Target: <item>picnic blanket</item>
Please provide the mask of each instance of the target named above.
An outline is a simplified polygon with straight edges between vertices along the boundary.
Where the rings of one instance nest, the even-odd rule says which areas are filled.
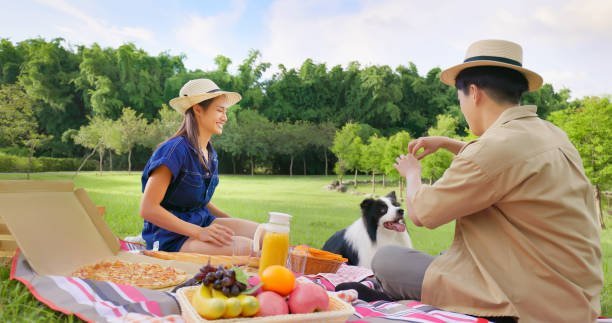
[[[488,320],[463,314],[444,311],[432,306],[415,301],[403,301],[393,302],[385,301],[367,302],[357,299],[357,293],[353,290],[339,292],[337,296],[351,303],[355,309],[355,313],[347,322],[375,322],[386,323],[391,321],[433,323],[452,322],[461,322],[488,323]],[[308,275],[297,278],[300,280],[307,280],[322,285],[329,291],[334,291],[336,286],[345,282],[360,282],[370,288],[381,290],[380,286],[373,278],[373,272],[367,268],[343,264],[336,273],[321,273],[314,275]]]
[[[68,315],[73,314],[85,321],[100,322],[125,321],[126,316],[131,313],[130,317],[143,318],[132,314],[139,314],[148,318],[157,318],[164,317],[164,321],[184,322],[180,316],[180,308],[176,299],[171,293],[157,291],[125,285],[62,276],[38,275],[30,266],[20,252],[16,251],[13,260],[10,278],[22,282],[30,291],[34,297],[54,310]]]
[[[180,307],[173,293],[146,289],[130,286],[71,277],[38,275],[30,266],[21,253],[17,250],[13,259],[10,278],[17,280],[25,284],[34,297],[54,310],[68,315],[73,314],[83,320],[93,322],[183,322]],[[356,313],[347,322],[369,322],[380,323],[403,322],[440,323],[449,322],[464,323],[469,322],[482,323],[488,320],[441,310],[432,306],[413,301],[386,302],[382,301],[368,303],[354,298],[356,294],[349,292],[342,296],[352,302]],[[372,273],[366,268],[351,266],[343,266],[334,274],[321,274],[302,278],[323,284],[328,289],[340,283],[350,281],[362,281],[368,286],[372,287],[372,281],[367,279]],[[142,246],[121,241],[122,250],[142,250]],[[608,322],[606,319],[599,322]]]

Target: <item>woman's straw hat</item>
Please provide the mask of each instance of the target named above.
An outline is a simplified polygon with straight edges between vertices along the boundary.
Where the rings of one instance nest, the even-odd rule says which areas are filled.
[[[534,72],[522,67],[522,61],[523,55],[521,46],[513,42],[502,40],[481,40],[472,44],[468,49],[463,63],[449,68],[443,71],[440,76],[442,82],[451,86],[455,86],[455,80],[457,75],[463,70],[467,68],[479,66],[497,66],[512,69],[520,72],[524,75],[528,82],[528,91],[534,91],[541,87],[543,80],[541,76]]]
[[[214,82],[208,79],[195,79],[187,82],[180,90],[179,97],[174,98],[169,102],[170,106],[179,112],[184,113],[192,106],[203,101],[222,95],[226,96],[228,107],[235,104],[241,100],[241,95],[235,92],[222,91]]]

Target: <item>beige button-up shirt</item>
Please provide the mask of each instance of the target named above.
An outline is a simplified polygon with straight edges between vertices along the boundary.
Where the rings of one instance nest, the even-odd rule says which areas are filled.
[[[454,240],[448,251],[435,259],[426,272],[422,292],[422,301],[447,310],[482,316],[515,316],[522,322],[593,322],[600,312],[600,293],[603,283],[599,234],[599,222],[596,216],[593,190],[584,172],[579,154],[563,132],[552,124],[537,117],[535,106],[521,106],[507,109],[480,138],[469,143],[461,150],[443,176],[433,185],[424,185],[417,193],[412,201],[417,215],[426,227],[431,229],[456,219]]]

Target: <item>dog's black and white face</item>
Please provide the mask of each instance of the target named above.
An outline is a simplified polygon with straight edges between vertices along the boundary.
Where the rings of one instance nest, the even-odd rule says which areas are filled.
[[[361,204],[362,218],[368,234],[372,241],[377,241],[377,232],[379,228],[400,232],[400,233],[406,231],[406,226],[404,220],[404,211],[397,202],[395,192],[392,192],[385,196],[377,199],[365,199]]]
[[[412,248],[412,243],[404,222],[404,210],[400,206],[396,199],[395,193],[392,192],[383,197],[375,199],[369,198],[362,201],[361,205],[362,216],[346,228],[336,232],[324,243],[323,250],[339,254],[348,259],[348,264],[361,266],[371,268],[371,262],[377,250],[382,246],[393,245]]]

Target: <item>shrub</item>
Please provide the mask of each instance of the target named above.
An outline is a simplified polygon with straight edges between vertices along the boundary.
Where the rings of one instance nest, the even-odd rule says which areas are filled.
[[[82,160],[75,158],[62,158],[41,157],[32,159],[32,172],[64,171],[75,171],[79,166]],[[23,157],[10,155],[0,152],[0,172],[28,172],[28,157]],[[97,170],[97,163],[93,160],[89,160],[84,166],[82,170]]]

